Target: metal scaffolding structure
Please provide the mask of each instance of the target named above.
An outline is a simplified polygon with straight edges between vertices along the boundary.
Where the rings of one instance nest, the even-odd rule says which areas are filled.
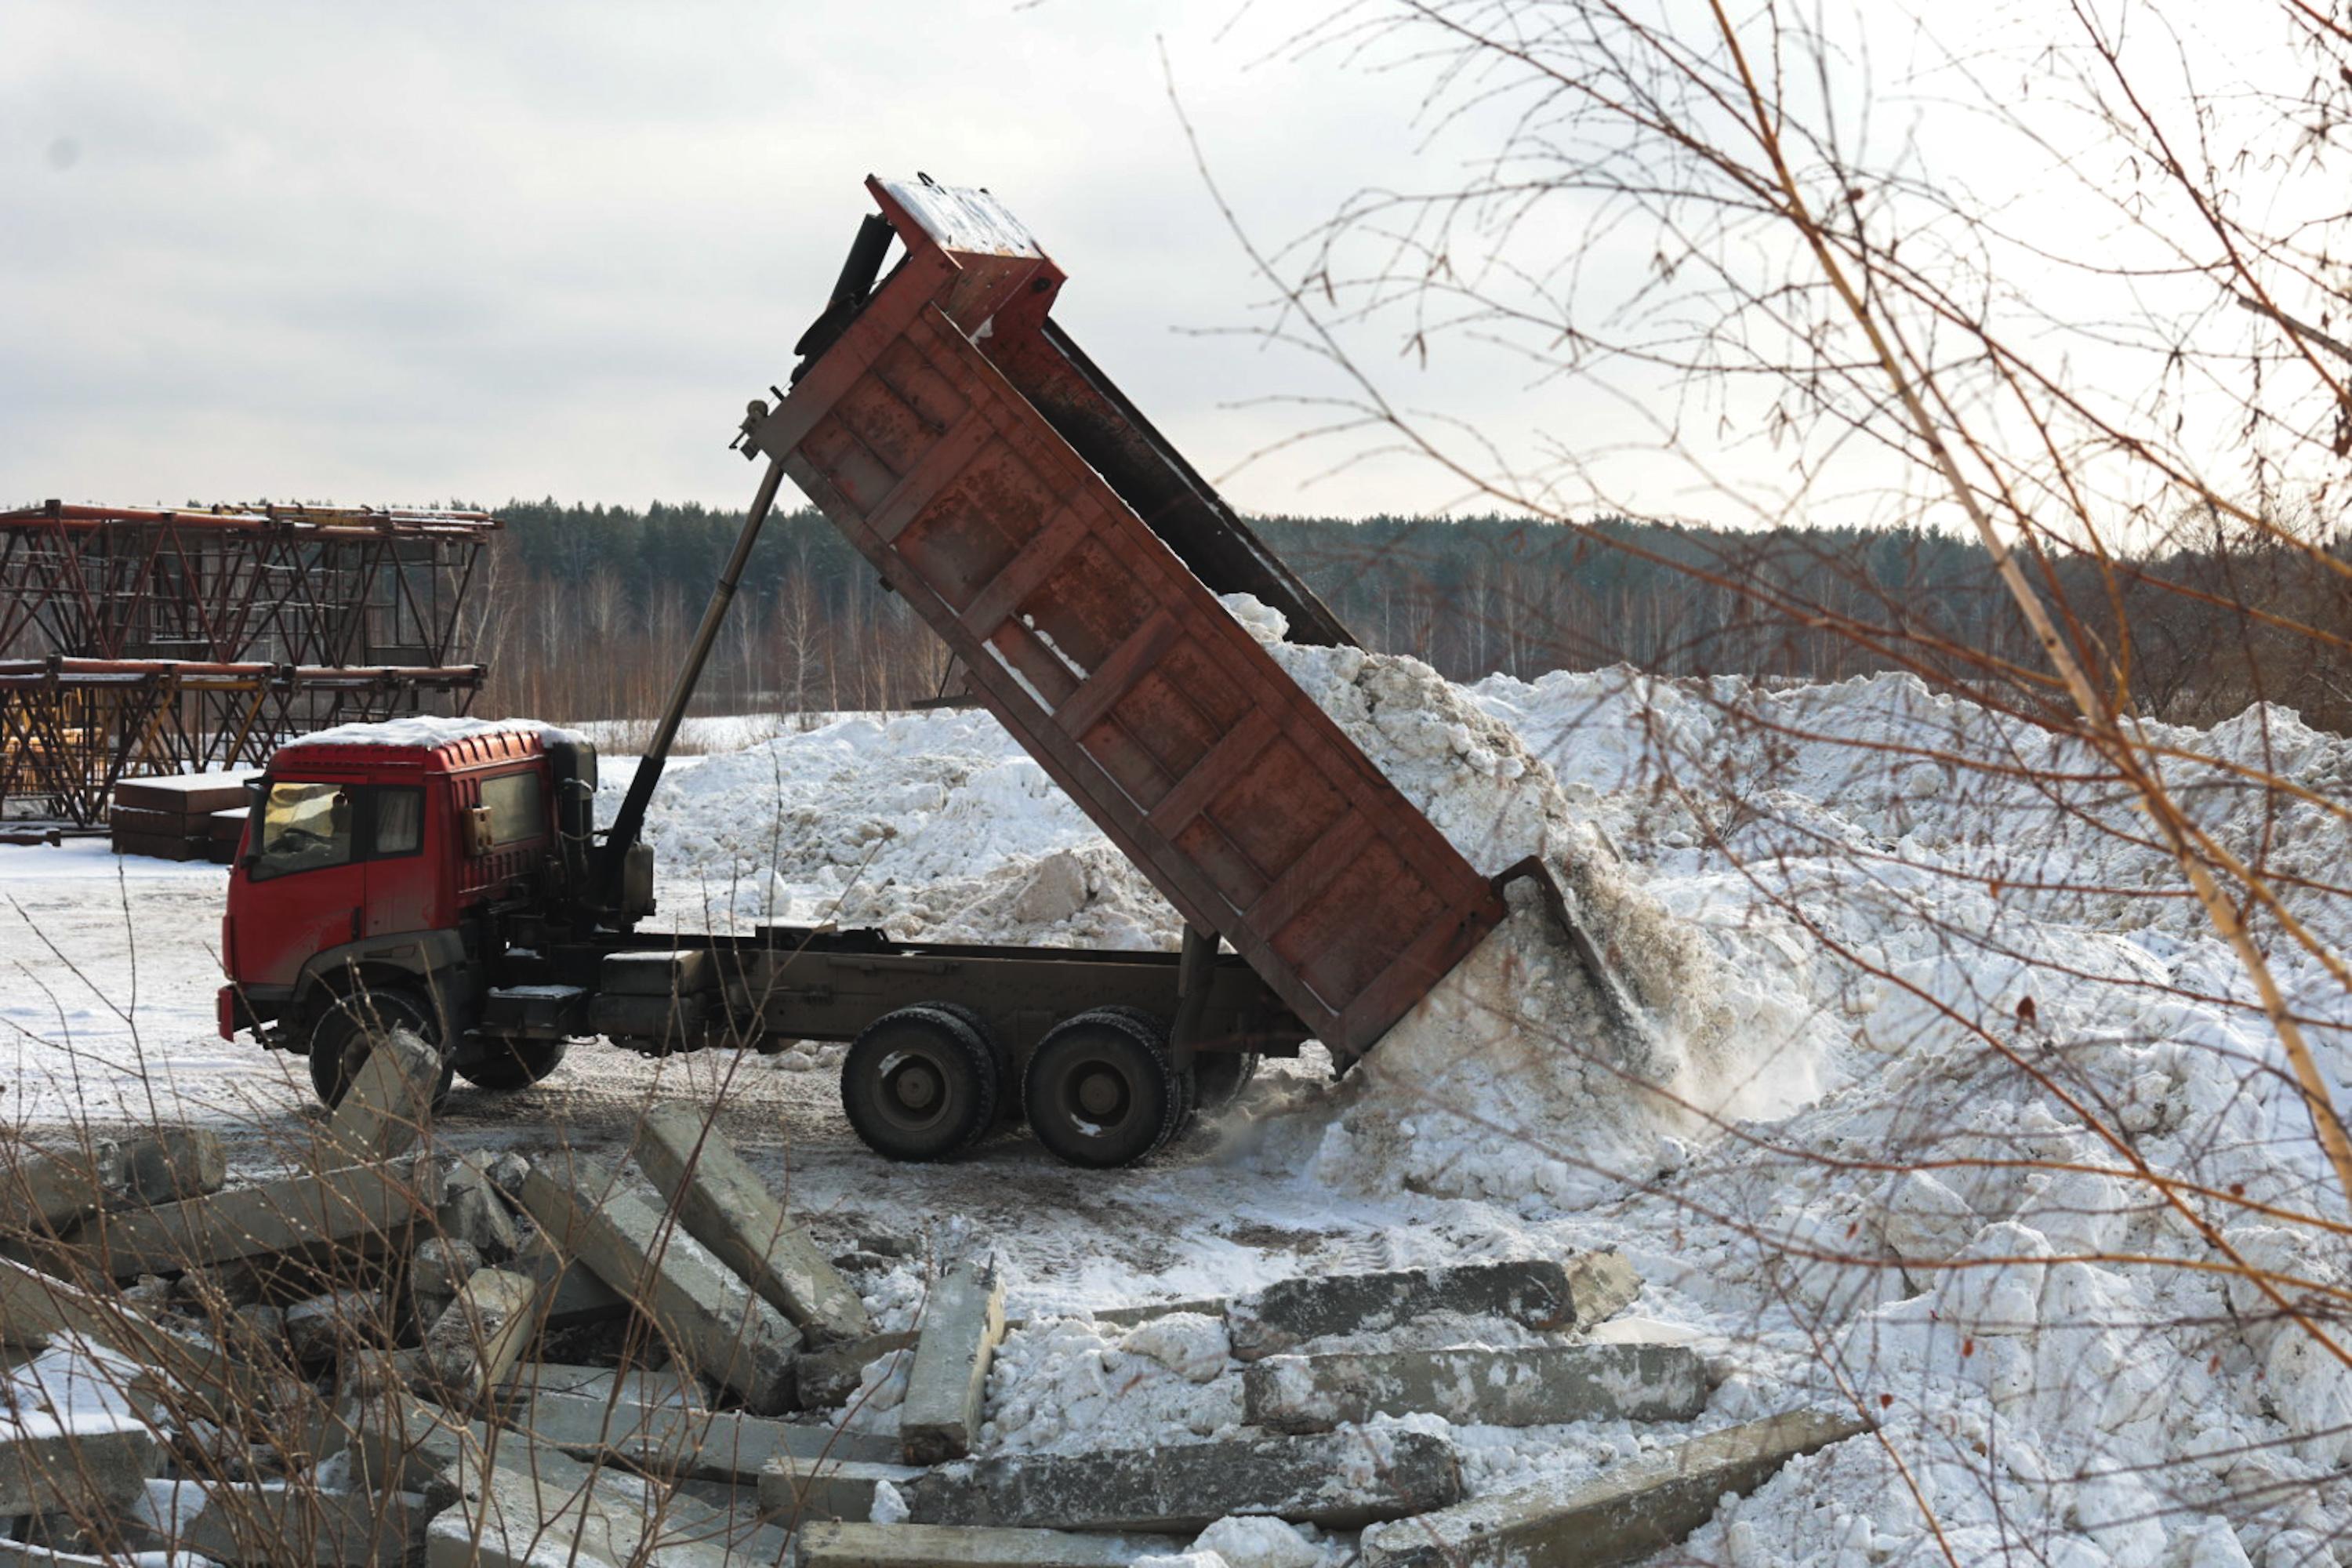
[[[331,724],[415,712],[463,713],[481,681],[481,667],[463,663],[462,610],[496,519],[488,513],[269,506],[164,510],[52,503],[0,514],[0,813],[99,824],[118,778],[260,764],[279,742]]]

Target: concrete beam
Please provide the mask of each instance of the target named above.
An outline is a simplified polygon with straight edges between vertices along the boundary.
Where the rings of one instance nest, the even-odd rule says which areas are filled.
[[[539,1288],[528,1276],[486,1268],[472,1274],[448,1307],[426,1331],[420,1349],[425,1374],[451,1403],[468,1409],[479,1407],[505,1378],[539,1327],[534,1308]]]
[[[1687,1346],[1643,1343],[1583,1344],[1509,1349],[1477,1348],[1270,1357],[1244,1369],[1244,1418],[1249,1424],[1279,1432],[1319,1432],[1381,1415],[1433,1414],[1455,1424],[1521,1426],[1599,1419],[1686,1422],[1703,1412],[1710,1392],[1703,1360]]]
[[[363,1163],[394,1157],[415,1145],[429,1118],[441,1065],[439,1052],[409,1031],[397,1027],[376,1040],[324,1128],[321,1166]]]
[[[0,1436],[0,1516],[68,1511],[86,1517],[104,1517],[142,1494],[146,1480],[157,1468],[159,1451],[153,1432],[129,1417],[116,1417],[117,1426],[101,1426],[99,1417],[76,1429],[59,1430],[55,1417],[25,1412],[11,1424],[15,1429]]]
[[[0,1231],[11,1235],[60,1235],[104,1207],[111,1192],[120,1189],[123,1163],[121,1149],[110,1142],[99,1142],[87,1148],[47,1152],[13,1140],[0,1154]]]
[[[983,1418],[987,1375],[995,1349],[1005,1334],[1003,1282],[993,1264],[966,1258],[935,1281],[926,1301],[900,1416],[901,1447],[907,1463],[925,1466],[966,1456],[976,1439]]]
[[[1790,1461],[1868,1429],[1850,1413],[1801,1411],[1718,1431],[1618,1466],[1585,1481],[1552,1483],[1467,1503],[1366,1530],[1360,1547],[1365,1568],[1609,1568],[1639,1561],[1682,1541],[1713,1516],[1724,1494],[1748,1495]]]
[[[850,1287],[804,1229],[792,1223],[768,1190],[696,1106],[674,1102],[654,1108],[642,1121],[636,1153],[639,1165],[660,1189],[690,1233],[795,1324],[812,1344],[853,1340],[872,1332],[873,1324],[857,1292]]]
[[[543,1393],[510,1407],[505,1419],[537,1443],[583,1459],[609,1456],[640,1470],[667,1478],[754,1485],[769,1464],[781,1456],[810,1465],[829,1459],[887,1463],[898,1458],[896,1439],[723,1412]]]
[[[589,1267],[567,1257],[542,1231],[534,1231],[519,1247],[508,1268],[532,1279],[541,1290],[543,1326],[550,1331],[609,1321],[626,1315],[631,1309],[629,1300],[597,1276]]]
[[[1093,1453],[1004,1456],[926,1473],[902,1488],[914,1523],[1193,1533],[1231,1514],[1270,1514],[1290,1521],[1344,1529],[1442,1510],[1461,1500],[1462,1483],[1451,1445],[1428,1434],[1386,1427],[1318,1436],[1267,1436]]]
[[[711,1399],[699,1379],[675,1367],[655,1370],[640,1366],[616,1367],[584,1366],[541,1362],[520,1362],[509,1371],[502,1384],[501,1398],[517,1402],[550,1397],[591,1401],[598,1405],[668,1405],[695,1409],[709,1409]]]
[[[1568,1268],[1556,1259],[1533,1259],[1471,1263],[1452,1267],[1366,1274],[1308,1276],[1277,1281],[1232,1304],[1226,1316],[1234,1356],[1246,1362],[1289,1351],[1306,1342],[1325,1336],[1383,1331],[1431,1313],[1506,1317],[1541,1331],[1573,1326],[1578,1314]]]
[[[803,1527],[796,1539],[797,1568],[1124,1568],[1142,1556],[1180,1554],[1183,1542],[1171,1537],[1083,1533],[1046,1530],[965,1528],[814,1521]]]
[[[771,1460],[758,1479],[758,1497],[762,1512],[797,1531],[811,1522],[828,1520],[861,1522],[870,1519],[876,1485],[886,1480],[903,1491],[929,1472],[913,1467],[836,1458],[809,1461],[784,1453]]]
[[[575,1256],[633,1301],[678,1354],[699,1372],[735,1390],[753,1415],[775,1415],[792,1407],[794,1385],[793,1363],[803,1340],[792,1323],[663,1215],[593,1162],[577,1159],[566,1164],[535,1161],[523,1184],[522,1199],[534,1219],[558,1248]]]

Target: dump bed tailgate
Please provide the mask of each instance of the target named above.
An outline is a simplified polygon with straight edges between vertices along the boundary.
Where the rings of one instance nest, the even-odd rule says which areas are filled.
[[[844,333],[814,361],[779,406],[747,427],[750,447],[775,459],[960,657],[979,698],[1193,926],[1223,935],[1337,1054],[1352,1057],[1374,1042],[1502,918],[1501,898],[1232,617],[1177,552],[1184,522],[1159,517],[1157,533],[1000,368],[1035,355],[1062,274],[1016,221],[984,193],[869,181],[908,253]],[[1218,502],[1225,557],[1244,560],[1256,542]]]

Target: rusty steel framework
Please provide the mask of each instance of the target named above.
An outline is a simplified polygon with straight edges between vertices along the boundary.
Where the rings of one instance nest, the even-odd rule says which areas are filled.
[[[497,518],[483,512],[258,506],[169,510],[51,503],[0,515],[0,811],[97,824],[118,778],[257,764],[283,740],[331,724],[409,712],[464,712],[481,679],[480,667],[462,663],[461,613]]]

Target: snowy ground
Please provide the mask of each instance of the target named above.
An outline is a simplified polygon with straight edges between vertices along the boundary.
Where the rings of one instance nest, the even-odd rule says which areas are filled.
[[[500,1098],[460,1087],[440,1133],[456,1143],[621,1149],[647,1095],[717,1099],[722,1128],[782,1181],[828,1243],[919,1242],[925,1258],[985,1247],[1004,1259],[1015,1313],[1043,1320],[1008,1342],[992,1389],[993,1447],[1097,1447],[1208,1435],[1238,1418],[1233,1373],[1207,1320],[1124,1337],[1051,1314],[1119,1302],[1230,1293],[1290,1272],[1619,1247],[1650,1281],[1635,1318],[1698,1339],[1721,1383],[1699,1430],[1809,1402],[1864,1408],[1884,1431],[1793,1467],[1692,1542],[1712,1563],[2148,1563],[2183,1568],[2321,1563],[2352,1522],[2352,1372],[2221,1263],[2248,1259],[2294,1300],[2340,1290],[2344,1207],[2246,979],[2104,770],[2041,732],[1893,678],[1774,692],[1652,683],[1612,672],[1450,689],[1411,662],[1284,647],[1277,656],[1484,871],[1537,849],[1553,860],[1655,1026],[1633,1040],[1601,1029],[1575,967],[1526,915],[1338,1089],[1303,1068],[1263,1079],[1239,1112],[1139,1171],[1076,1174],[1009,1133],[951,1167],[885,1167],[854,1142],[813,1056],[647,1061],[588,1046],[539,1089]],[[885,924],[899,935],[1123,944],[1171,942],[1173,915],[984,715],[856,716],[676,763],[651,816],[667,915],[687,926],[768,918]],[[250,1164],[311,1112],[302,1065],[212,1035],[221,870],[113,858],[86,844],[0,850],[0,1016],[16,1039],[2,1110],[19,1124],[194,1114],[229,1127]],[[2168,776],[2218,841],[2265,866],[2323,953],[2352,938],[2344,817],[2352,747],[2271,711],[2201,733],[2162,731]],[[1555,1429],[1454,1429],[1475,1489],[1591,1470],[1685,1430],[1593,1423]],[[2321,960],[2262,920],[2256,929],[2325,1068],[2343,1082],[2348,998]],[[920,1300],[921,1258],[868,1276],[877,1311],[903,1320]],[[2301,796],[2250,784],[2254,766],[2293,780]],[[880,1370],[867,1422],[890,1419]]]

